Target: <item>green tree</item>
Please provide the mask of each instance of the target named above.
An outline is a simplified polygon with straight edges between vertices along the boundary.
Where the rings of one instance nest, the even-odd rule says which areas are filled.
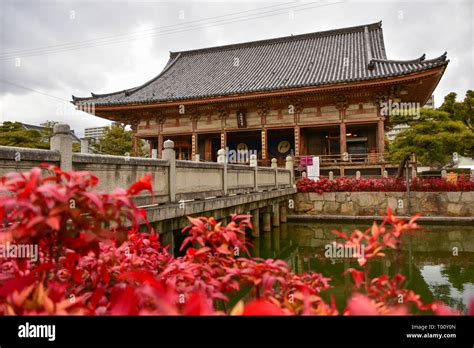
[[[451,159],[453,152],[457,152],[461,155],[472,156],[474,151],[474,133],[468,126],[455,115],[456,104],[449,104],[451,100],[449,96],[448,103],[444,103],[444,110],[450,110],[452,113],[445,111],[437,110],[421,109],[420,116],[411,116],[407,115],[390,117],[392,124],[408,124],[410,127],[400,132],[396,137],[394,141],[389,148],[389,156],[390,160],[402,160],[412,154],[416,155],[418,161],[424,164],[434,167],[441,167]]]
[[[24,129],[20,122],[15,122],[5,121],[0,127],[0,145],[7,146],[11,146],[31,148],[49,149],[49,142],[43,141],[43,136],[40,131],[34,130],[28,130]]]
[[[464,122],[471,130],[474,123],[474,90],[467,90],[463,102],[456,102],[457,94],[452,92],[445,96],[443,104],[437,110],[443,111],[449,113],[452,119]]]
[[[121,124],[113,124],[105,133],[103,137],[96,143],[92,145],[99,153],[113,155],[133,155],[133,136],[132,131],[125,129],[125,125]],[[139,140],[139,155],[142,156],[143,154],[142,148],[143,144],[143,140]]]

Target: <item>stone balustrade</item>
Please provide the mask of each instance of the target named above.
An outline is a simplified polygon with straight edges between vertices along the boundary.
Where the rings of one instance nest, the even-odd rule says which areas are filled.
[[[177,203],[184,200],[201,199],[247,193],[268,191],[285,188],[294,188],[293,158],[289,157],[285,168],[240,165],[225,163],[225,150],[220,150],[221,163],[184,161],[176,160],[174,144],[171,140],[164,141],[163,159],[139,158],[134,157],[73,153],[71,141],[69,135],[69,126],[64,124],[57,124],[54,128],[54,135],[51,142],[51,150],[42,150],[8,147],[0,147],[0,175],[13,171],[26,171],[43,163],[47,163],[59,166],[67,170],[89,171],[99,178],[98,190],[109,192],[118,187],[126,188],[147,173],[151,173],[155,199],[154,204]],[[140,205],[151,204],[151,194],[147,193],[137,197],[135,202]]]

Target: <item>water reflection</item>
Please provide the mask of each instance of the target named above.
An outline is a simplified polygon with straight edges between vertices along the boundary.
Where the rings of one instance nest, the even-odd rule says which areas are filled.
[[[406,286],[421,295],[423,301],[428,302],[438,299],[455,308],[466,311],[470,298],[474,296],[474,226],[432,225],[425,225],[423,230],[413,237],[407,236],[403,240],[400,250],[388,252],[386,257],[373,263],[370,270],[371,278],[385,273],[391,276],[397,273],[401,273],[407,277]],[[295,272],[300,273],[311,270],[332,277],[333,288],[328,295],[334,295],[337,305],[343,307],[347,296],[352,292],[349,276],[342,275],[348,267],[358,267],[355,261],[347,259],[329,259],[324,256],[325,245],[335,240],[332,230],[351,232],[358,227],[362,231],[370,226],[364,225],[325,223],[305,223],[286,223],[268,233],[262,233],[259,240],[252,240],[254,247],[251,254],[264,258],[278,258],[286,260]]]

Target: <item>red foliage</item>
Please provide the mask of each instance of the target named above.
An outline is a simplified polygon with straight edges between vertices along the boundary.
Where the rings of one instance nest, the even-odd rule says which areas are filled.
[[[14,258],[0,261],[0,315],[225,315],[339,315],[333,299],[328,303],[320,296],[321,292],[330,288],[330,279],[316,273],[295,274],[283,260],[249,258],[244,230],[251,227],[249,216],[232,215],[232,222],[225,226],[211,218],[189,218],[191,225],[182,231],[188,234],[181,248],[187,248],[184,256],[174,258],[160,242],[159,237],[150,227],[150,233],[138,233],[138,224],[147,223],[146,215],[133,204],[130,196],[144,190],[151,190],[151,175],[141,179],[127,190],[119,189],[111,193],[92,191],[97,184],[97,178],[85,172],[65,172],[53,167],[47,167],[55,174],[43,177],[41,169],[36,168],[27,173],[13,173],[1,178],[0,216],[4,224],[4,231],[0,232],[0,240],[13,243],[40,244],[38,261]],[[383,223],[364,232],[356,231],[349,236],[336,232],[348,245],[364,245],[366,254],[358,259],[361,270],[351,269],[356,291],[349,301],[343,314],[408,314],[411,310],[410,304],[415,304],[416,309],[438,314],[454,313],[441,303],[424,304],[413,291],[403,288],[404,276],[398,275],[390,279],[384,276],[369,280],[367,271],[370,261],[382,255],[385,248],[396,249],[403,234],[416,229],[415,217],[407,223],[398,219],[390,212]],[[232,308],[226,308],[229,299],[245,287],[251,288],[250,293]],[[396,301],[400,296],[405,300],[402,304]]]
[[[357,179],[354,177],[339,177],[331,181],[326,177],[321,177],[318,181],[306,178],[297,180],[297,189],[301,192],[316,192],[320,194],[324,192],[406,192],[406,182],[405,178],[363,178]],[[461,175],[456,182],[450,182],[443,178],[423,178],[417,177],[412,179],[410,183],[410,191],[427,191],[431,192],[448,191],[474,191],[474,182],[470,181],[469,178]]]

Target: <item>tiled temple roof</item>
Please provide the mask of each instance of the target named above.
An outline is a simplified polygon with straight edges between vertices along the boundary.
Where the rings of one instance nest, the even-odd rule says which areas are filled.
[[[415,60],[403,61],[388,60],[386,56],[381,22],[371,24],[333,30],[244,43],[171,53],[170,58],[162,72],[151,80],[140,86],[126,90],[107,94],[96,94],[92,93],[92,97],[82,98],[73,96],[73,103],[93,102],[97,105],[112,105],[146,103],[184,100],[246,94],[250,93],[352,82],[365,81],[395,76],[399,76],[440,66],[447,65],[446,54],[431,60],[425,60],[424,55]]]

